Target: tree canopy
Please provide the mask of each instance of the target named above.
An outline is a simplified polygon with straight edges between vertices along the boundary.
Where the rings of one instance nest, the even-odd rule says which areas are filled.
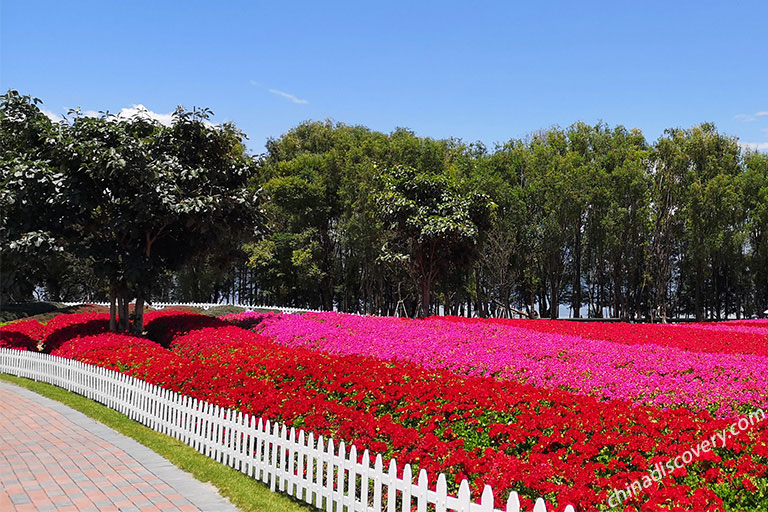
[[[156,281],[166,272],[176,270],[199,256],[218,253],[253,233],[260,215],[255,195],[247,186],[255,167],[245,152],[241,134],[231,125],[211,126],[208,111],[177,109],[170,127],[139,113],[127,119],[106,113],[96,117],[85,117],[75,110],[73,120],[54,123],[38,110],[34,100],[11,91],[2,98],[1,110],[2,138],[8,141],[2,165],[3,208],[7,213],[3,227],[3,252],[23,253],[45,245],[86,262],[96,277],[106,283],[113,308],[113,329],[141,332],[143,302],[151,297]],[[135,322],[129,326],[128,302],[137,299]]]
[[[126,119],[104,113],[100,117],[70,116],[58,123],[47,119],[33,99],[11,91],[3,97],[0,112],[1,300],[27,300],[35,294],[47,299],[113,299],[125,307],[130,298],[209,302],[232,301],[383,314],[443,313],[488,316],[580,316],[659,320],[684,316],[702,319],[760,315],[768,306],[768,155],[743,150],[736,140],[709,123],[667,130],[657,141],[647,141],[640,131],[601,123],[553,127],[488,148],[480,143],[424,137],[402,127],[386,133],[330,121],[308,121],[267,142],[264,155],[248,155],[240,132],[232,125],[212,125],[208,110],[178,110],[170,127],[140,116]]]

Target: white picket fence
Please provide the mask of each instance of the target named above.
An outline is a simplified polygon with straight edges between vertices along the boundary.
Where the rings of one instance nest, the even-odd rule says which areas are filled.
[[[280,491],[325,511],[410,512],[415,505],[417,511],[426,512],[430,503],[436,512],[504,512],[495,509],[492,489],[486,485],[478,504],[472,501],[468,481],[462,481],[457,496],[449,496],[445,474],[439,474],[434,488],[430,486],[426,471],[421,470],[414,484],[411,465],[405,464],[400,478],[395,459],[385,469],[381,455],[364,451],[360,459],[355,445],[347,448],[345,444],[281,425],[173,392],[118,372],[51,355],[0,348],[0,372],[53,384],[101,403],[154,430],[178,439],[201,453],[269,485],[272,491]],[[506,512],[521,512],[518,496],[513,491],[506,502]],[[545,502],[539,498],[534,507],[533,512],[546,512]],[[570,505],[564,512],[576,512]]]
[[[224,306],[230,306],[241,307],[248,311],[265,309],[279,311],[292,314],[310,312],[321,312],[316,310],[279,306],[257,305],[235,304],[199,303],[163,303],[153,302],[151,307],[155,309],[164,309],[170,307],[193,307],[205,310],[215,307]],[[82,302],[68,302],[60,303],[66,306],[75,306],[83,304],[91,304],[108,307],[111,305],[106,302],[92,302],[84,301]]]

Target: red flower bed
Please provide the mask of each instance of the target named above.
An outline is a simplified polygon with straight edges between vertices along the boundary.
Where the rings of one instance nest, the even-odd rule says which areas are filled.
[[[61,357],[65,357],[119,371],[178,392],[189,392],[195,389],[193,385],[188,385],[197,375],[198,381],[205,383],[211,376],[206,372],[202,372],[189,360],[171,352],[156,343],[146,339],[123,334],[105,333],[72,339],[62,344],[53,354]]]
[[[193,359],[214,353],[219,349],[226,349],[233,346],[240,347],[267,343],[272,344],[270,339],[254,332],[238,327],[229,325],[222,327],[207,327],[192,331],[184,335],[175,337],[171,342],[170,349],[179,354]]]
[[[605,340],[629,345],[650,344],[673,347],[694,352],[727,353],[741,353],[768,356],[768,337],[760,334],[744,332],[720,332],[697,328],[697,324],[644,324],[568,321],[564,320],[492,319],[485,319],[458,317],[438,317],[450,321],[476,323],[489,322],[543,332],[570,335],[586,338]]]
[[[64,343],[72,339],[107,332],[109,328],[109,314],[105,313],[82,313],[78,314],[59,315],[50,320],[45,326],[41,340],[45,352],[50,353],[55,351]]]
[[[222,327],[230,325],[226,322],[217,318],[200,314],[175,310],[161,310],[148,313],[144,315],[144,329],[147,333],[148,337],[166,347],[170,344],[171,340],[177,336],[182,335],[194,330],[206,327]]]
[[[36,320],[23,320],[0,327],[0,348],[8,348],[22,350],[36,351],[38,343],[42,337],[45,326]]]
[[[246,311],[241,313],[232,313],[219,317],[219,318],[239,327],[246,329],[252,329],[263,321],[269,319],[280,318],[284,313]]]

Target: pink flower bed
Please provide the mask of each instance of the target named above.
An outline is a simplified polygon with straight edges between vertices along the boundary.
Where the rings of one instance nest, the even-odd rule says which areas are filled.
[[[499,319],[469,319],[461,317],[433,317],[454,321],[459,323],[494,324],[529,329],[545,333],[577,336],[583,338],[604,340],[627,345],[646,345],[651,344],[675,348],[688,351],[699,352],[745,354],[768,356],[768,338],[762,333],[758,333],[751,330],[739,332],[730,331],[726,337],[723,333],[700,328],[700,326],[723,326],[718,329],[727,329],[731,324],[714,323],[700,324],[693,323],[681,324],[655,324],[612,322],[592,322],[557,320]]]
[[[313,313],[301,315],[282,315],[263,320],[257,327],[258,331],[285,346],[304,347],[340,355],[354,354],[415,363],[427,368],[446,369],[458,374],[473,376],[491,376],[503,380],[512,380],[542,388],[556,388],[607,399],[624,399],[639,404],[667,407],[683,406],[696,410],[707,409],[721,417],[731,417],[743,410],[768,407],[768,357],[745,354],[691,352],[674,347],[654,345],[629,345],[603,340],[538,331],[491,322],[459,322],[435,318],[420,320],[356,316],[334,313]]]

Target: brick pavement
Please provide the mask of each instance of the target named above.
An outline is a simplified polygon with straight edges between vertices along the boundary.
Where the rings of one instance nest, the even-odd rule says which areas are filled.
[[[186,511],[237,512],[210,484],[203,484],[142,445],[64,405],[8,383],[0,382],[0,511],[119,512]]]

